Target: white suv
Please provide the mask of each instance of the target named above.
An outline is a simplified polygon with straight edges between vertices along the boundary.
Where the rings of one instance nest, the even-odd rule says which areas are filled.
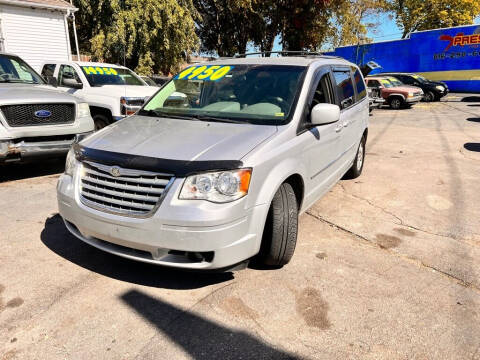
[[[368,129],[369,103],[364,79],[356,65],[339,58],[312,55],[303,57],[251,58],[235,58],[204,63],[189,67],[177,75],[154,95],[137,114],[116,123],[77,144],[68,155],[65,173],[60,177],[57,189],[59,210],[69,231],[83,241],[108,252],[132,259],[160,265],[192,269],[215,269],[235,266],[255,257],[266,265],[279,266],[288,263],[295,251],[298,214],[305,211],[343,177],[356,178],[362,173]]]
[[[43,65],[41,75],[51,83],[53,79],[58,88],[84,99],[90,106],[90,110],[95,123],[96,131],[107,125],[133,114],[142,106],[147,98],[156,92],[158,88],[148,86],[142,78],[124,66],[103,63],[83,62],[48,62]]]

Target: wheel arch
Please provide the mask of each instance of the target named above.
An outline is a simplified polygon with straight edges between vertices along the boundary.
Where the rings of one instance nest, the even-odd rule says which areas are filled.
[[[101,115],[106,117],[110,124],[111,123],[113,122],[113,116],[112,111],[108,108],[97,106],[90,105],[90,110],[92,117],[92,118],[96,115]]]

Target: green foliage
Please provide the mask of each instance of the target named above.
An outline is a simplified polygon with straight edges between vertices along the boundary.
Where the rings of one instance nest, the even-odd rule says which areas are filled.
[[[398,25],[403,31],[403,38],[413,31],[472,24],[475,18],[480,15],[480,0],[431,0],[427,1],[423,0],[388,0],[389,8],[393,13]]]
[[[194,5],[200,15],[198,21],[198,34],[201,40],[204,51],[217,52],[221,57],[245,52],[247,44],[251,42],[263,52],[271,51],[276,37],[279,36],[284,50],[317,50],[326,42],[332,45],[338,45],[348,43],[357,43],[360,39],[365,42],[367,30],[378,25],[373,23],[365,24],[364,21],[366,17],[375,13],[385,11],[385,0],[193,0]]]
[[[197,32],[202,41],[202,51],[211,53],[216,52],[220,56],[230,56],[236,53],[245,53],[247,44],[251,39],[254,32],[256,22],[262,21],[259,16],[253,9],[251,0],[193,0],[193,5],[198,13]]]
[[[111,0],[87,1],[81,0],[75,5],[80,7],[80,13],[84,13],[79,29],[85,24],[87,28],[81,34],[82,48],[88,47],[85,40],[89,38],[90,52],[94,60],[101,60],[109,62],[124,64],[142,74],[149,74],[156,72],[168,73],[177,71],[179,64],[183,62],[188,53],[195,51],[198,47],[198,39],[196,35],[191,3],[187,0],[180,1],[174,0]]]

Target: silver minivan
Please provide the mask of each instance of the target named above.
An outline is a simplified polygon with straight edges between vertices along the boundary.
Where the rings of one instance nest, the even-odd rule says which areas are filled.
[[[288,263],[293,255],[296,244],[299,214],[305,211],[341,179],[358,177],[362,172],[368,128],[369,101],[363,77],[357,66],[340,58],[310,55],[291,57],[234,58],[198,64],[187,68],[162,87],[136,114],[107,127],[74,146],[67,157],[66,169],[58,183],[58,199],[59,211],[69,231],[83,241],[105,251],[127,258],[154,264],[189,269],[229,269],[242,266],[252,259],[268,266],[278,267]]]

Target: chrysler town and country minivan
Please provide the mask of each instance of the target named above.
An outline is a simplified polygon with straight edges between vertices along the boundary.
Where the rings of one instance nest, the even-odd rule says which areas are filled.
[[[341,179],[359,177],[363,168],[368,127],[369,102],[363,76],[355,65],[338,57],[310,56],[263,58],[233,58],[194,65],[177,74],[152,97],[137,114],[110,125],[74,146],[68,155],[65,172],[58,181],[58,208],[69,231],[83,241],[105,251],[127,258],[154,264],[190,269],[231,269],[254,259],[266,265],[277,267],[288,263],[293,255],[297,239],[298,215],[305,211]]]

